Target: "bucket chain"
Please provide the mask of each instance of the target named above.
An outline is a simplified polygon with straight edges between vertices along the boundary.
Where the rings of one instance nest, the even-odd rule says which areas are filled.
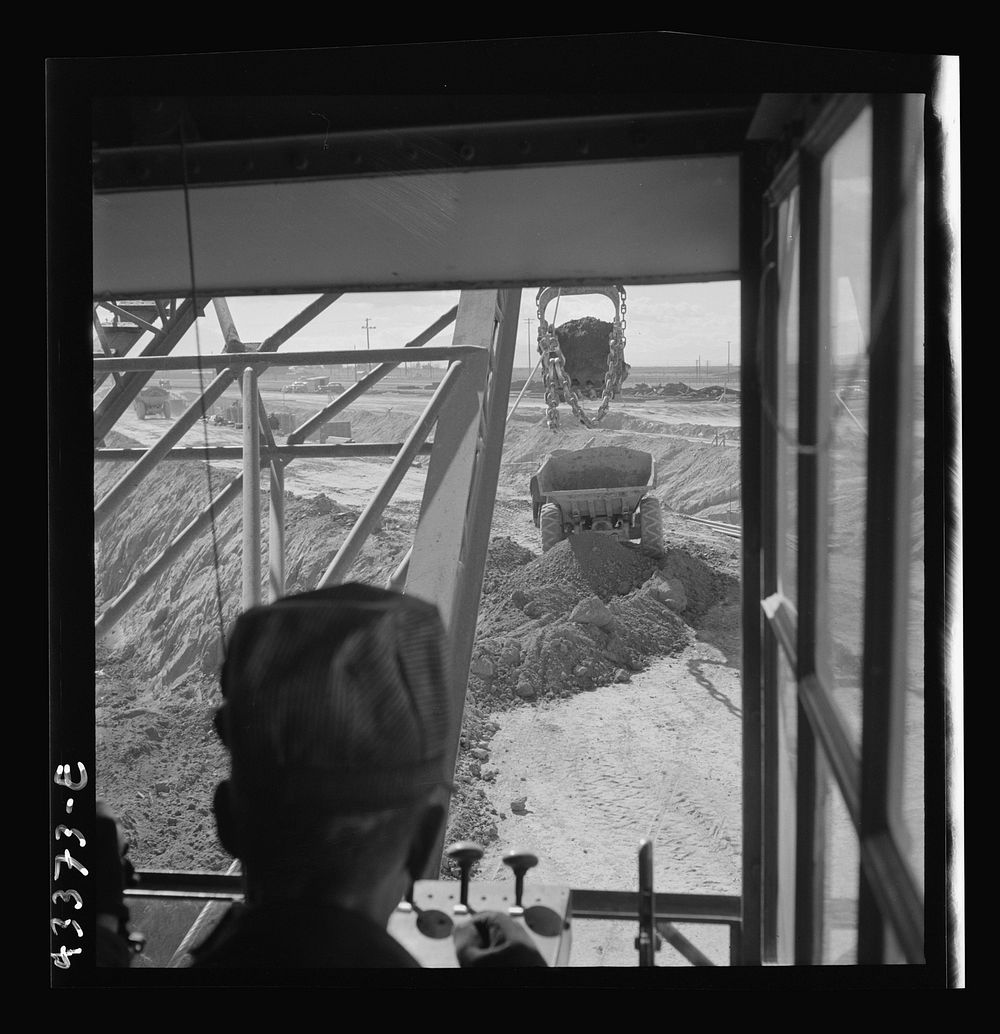
[[[559,401],[566,401],[582,425],[591,428],[605,417],[611,402],[618,394],[627,372],[624,356],[627,306],[625,287],[616,285],[619,301],[609,337],[609,351],[603,389],[602,400],[595,415],[590,418],[584,410],[578,394],[572,387],[572,381],[565,368],[566,361],[553,326],[545,321],[542,305],[538,309],[538,350],[542,358],[542,374],[545,393],[547,426],[552,430],[559,429]]]

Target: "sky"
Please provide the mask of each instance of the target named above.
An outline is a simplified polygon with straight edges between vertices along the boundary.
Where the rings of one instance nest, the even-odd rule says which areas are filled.
[[[703,367],[739,363],[739,286],[737,281],[694,284],[626,287],[626,361],[633,366],[658,366],[693,365],[700,359]],[[281,352],[344,349],[401,347],[459,302],[459,291],[345,294],[282,346]],[[227,301],[241,340],[258,343],[286,323],[317,295],[234,297]],[[549,303],[545,316],[558,325],[587,315],[611,321],[614,306],[605,296],[569,296]],[[515,366],[522,367],[537,360],[537,287],[522,290]],[[172,354],[209,354],[221,351],[223,339],[214,310],[210,304],[194,330],[188,333]],[[453,325],[428,344],[450,345]]]

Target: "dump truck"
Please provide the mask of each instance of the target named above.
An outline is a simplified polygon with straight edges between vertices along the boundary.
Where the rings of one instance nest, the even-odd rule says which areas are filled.
[[[134,403],[135,410],[140,419],[145,419],[147,415],[160,415],[168,419],[172,416],[170,393],[166,388],[159,386],[149,386],[141,390]]]
[[[530,482],[534,524],[540,529],[542,550],[546,552],[574,532],[589,531],[612,535],[623,541],[639,540],[642,552],[656,558],[663,554],[662,517],[659,500],[652,494],[656,478],[652,454],[641,450],[613,446],[553,451],[545,459]]]

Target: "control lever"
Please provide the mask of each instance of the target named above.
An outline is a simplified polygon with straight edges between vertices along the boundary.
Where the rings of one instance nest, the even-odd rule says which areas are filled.
[[[468,892],[470,871],[473,865],[482,858],[484,850],[480,845],[469,841],[458,841],[446,849],[446,855],[459,866],[461,882],[460,893],[460,904],[454,906],[454,913],[459,914],[470,914],[472,910],[468,904]]]
[[[536,855],[526,851],[511,850],[504,855],[502,861],[513,871],[515,878],[515,905],[509,908],[510,914],[520,916],[524,914],[522,903],[525,872],[539,863]]]
[[[523,917],[526,925],[533,932],[542,936],[550,937],[559,935],[563,930],[565,925],[564,920],[555,911],[543,905],[534,905],[525,909],[523,903],[524,876],[528,870],[538,864],[538,856],[526,851],[511,850],[503,856],[503,862],[511,868],[515,877],[515,904],[507,910],[512,917]]]

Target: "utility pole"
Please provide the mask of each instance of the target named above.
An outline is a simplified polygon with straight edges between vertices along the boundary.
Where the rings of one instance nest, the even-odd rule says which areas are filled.
[[[370,351],[370,330],[377,329],[374,325],[370,325],[370,318],[366,317],[365,323],[362,329],[366,330],[366,348]],[[366,373],[370,372],[370,364],[366,361]]]

